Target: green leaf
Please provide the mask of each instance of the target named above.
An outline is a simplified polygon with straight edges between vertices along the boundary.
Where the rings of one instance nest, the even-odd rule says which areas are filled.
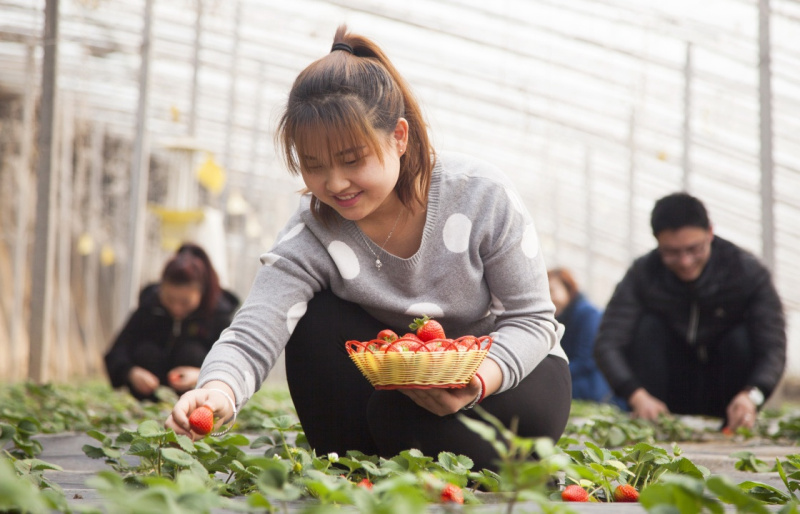
[[[712,476],[706,481],[706,485],[710,491],[715,493],[721,501],[736,506],[738,512],[746,512],[756,514],[768,514],[768,509],[759,501],[743,492],[726,477],[718,476]]]
[[[749,495],[764,503],[775,504],[784,504],[792,500],[790,495],[770,485],[759,482],[746,481],[739,484],[738,487],[743,491]]]
[[[149,438],[155,438],[165,436],[168,432],[164,427],[154,420],[146,420],[139,425],[137,430],[138,434],[142,437]]]
[[[180,449],[176,448],[162,448],[161,453],[165,460],[169,461],[179,466],[186,467],[190,466],[196,461],[191,455]]]

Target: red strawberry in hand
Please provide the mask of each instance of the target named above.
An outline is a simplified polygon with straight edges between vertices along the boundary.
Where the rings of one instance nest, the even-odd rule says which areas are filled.
[[[614,491],[614,500],[617,502],[637,502],[639,497],[638,491],[632,486],[628,484],[621,484],[616,487]]]
[[[589,502],[589,495],[587,491],[580,486],[573,484],[574,485],[569,485],[562,491],[561,496],[563,501],[568,502]]]
[[[414,319],[414,323],[409,325],[409,328],[416,331],[416,335],[424,342],[434,339],[444,339],[446,338],[444,330],[441,324],[425,315],[421,318]]]
[[[462,492],[461,488],[453,484],[448,483],[442,491],[440,498],[441,502],[447,503],[450,502],[454,503],[463,504],[464,502],[463,492]]]
[[[205,435],[211,432],[214,424],[213,413],[211,408],[205,405],[203,405],[192,412],[189,418],[190,428],[196,433],[200,435]]]

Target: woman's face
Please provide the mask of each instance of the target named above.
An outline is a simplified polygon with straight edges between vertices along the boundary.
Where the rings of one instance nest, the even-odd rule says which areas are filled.
[[[161,282],[159,289],[159,297],[160,301],[174,319],[179,320],[184,319],[198,308],[202,299],[202,289],[201,285],[196,283],[184,284],[174,284],[166,282]]]
[[[555,314],[558,316],[569,303],[570,299],[569,293],[563,282],[557,277],[554,276],[549,278],[549,283],[551,299],[556,308]]]
[[[385,138],[381,145],[382,157],[368,147],[343,149],[337,153],[338,160],[333,163],[320,163],[316,166],[313,159],[309,159],[310,165],[302,169],[302,177],[308,190],[322,202],[335,210],[343,217],[352,221],[361,221],[377,211],[388,198],[395,195],[394,189],[399,177],[400,165],[400,158],[406,147],[408,134],[408,125],[405,119],[400,119],[394,131]]]

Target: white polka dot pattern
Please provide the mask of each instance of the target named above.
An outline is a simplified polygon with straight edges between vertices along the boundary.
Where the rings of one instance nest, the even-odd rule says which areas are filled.
[[[300,302],[295,304],[290,307],[287,313],[287,318],[286,322],[288,331],[291,336],[297,324],[302,317],[305,313],[307,309],[307,302]]]
[[[273,264],[282,258],[278,255],[273,253],[264,253],[260,258],[260,260],[263,265],[270,266],[275,265]]]
[[[524,214],[526,210],[524,203],[520,197],[517,192],[509,188],[505,188],[506,193],[510,199],[511,203],[517,212]]]
[[[502,315],[505,311],[504,305],[500,299],[493,294],[491,294],[491,299],[490,312],[495,315],[498,316]]]
[[[406,311],[407,315],[419,317],[425,315],[432,317],[440,317],[444,316],[444,312],[440,306],[436,304],[427,302],[412,304]]]
[[[291,239],[298,235],[305,227],[305,223],[300,223],[291,228],[281,239],[278,243],[279,244]]]
[[[443,241],[446,248],[454,253],[464,253],[468,248],[470,235],[472,227],[471,221],[464,215],[460,213],[455,213],[448,218],[444,226],[443,233]]]
[[[329,244],[328,251],[337,267],[343,279],[348,280],[356,278],[360,272],[360,266],[356,254],[350,246],[341,241],[335,240]]]
[[[530,224],[526,226],[521,243],[521,248],[523,252],[528,258],[533,259],[538,255],[539,249],[539,243],[538,236],[534,224]]]

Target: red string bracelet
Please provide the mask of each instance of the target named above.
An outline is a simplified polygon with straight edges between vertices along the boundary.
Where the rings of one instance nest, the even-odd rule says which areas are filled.
[[[481,392],[477,402],[479,404],[483,401],[486,395],[486,387],[485,383],[480,374],[476,372],[475,375],[479,380],[481,384]]]

